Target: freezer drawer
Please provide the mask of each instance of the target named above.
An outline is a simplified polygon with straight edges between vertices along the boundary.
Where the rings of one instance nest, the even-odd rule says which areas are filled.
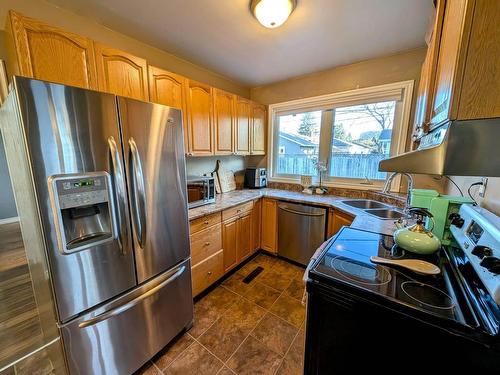
[[[278,254],[284,257],[304,265],[307,265],[315,251],[325,240],[326,218],[326,209],[322,208],[285,202],[279,202],[278,207]]]
[[[193,304],[191,294],[191,283],[190,260],[186,261],[117,299],[93,311],[62,326],[61,333],[69,367],[71,374],[87,374],[126,375],[134,372],[169,342],[186,327],[190,325],[193,319]]]

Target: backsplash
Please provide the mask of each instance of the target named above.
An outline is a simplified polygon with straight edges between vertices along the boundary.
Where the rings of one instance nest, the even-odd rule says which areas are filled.
[[[496,177],[489,177],[485,197],[482,199],[477,193],[477,187],[471,188],[472,195],[479,205],[496,214],[496,215],[500,215],[500,178]],[[472,183],[480,181],[481,177],[473,177],[453,176],[452,179],[461,189],[465,196],[467,196],[467,189]],[[458,190],[452,183],[448,183],[446,189],[446,193],[455,195],[459,194]]]
[[[398,207],[404,207],[406,196],[401,194],[398,196],[391,194],[386,194],[376,191],[333,187],[329,187],[327,195],[332,195],[340,197],[359,199],[372,199]],[[268,185],[269,188],[301,192],[303,188],[300,184],[269,182]]]
[[[186,168],[188,176],[201,176],[206,174],[208,175],[215,170],[216,162],[219,159],[225,168],[234,172],[237,186],[243,186],[244,178],[244,172],[247,164],[245,157],[232,155],[228,156],[195,157],[186,157]]]

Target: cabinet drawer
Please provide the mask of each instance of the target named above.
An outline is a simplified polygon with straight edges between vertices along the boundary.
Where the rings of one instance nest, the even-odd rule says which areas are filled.
[[[214,214],[213,214],[202,217],[195,219],[190,222],[190,228],[191,234],[198,232],[221,222],[221,213],[219,212]]]
[[[224,210],[222,213],[222,220],[224,221],[233,217],[241,215],[251,210],[253,206],[253,201],[252,201]]]
[[[193,293],[193,297],[197,295],[208,287],[222,276],[224,272],[223,269],[223,250],[221,250],[210,257],[192,268],[192,277]]]
[[[221,224],[217,224],[217,225],[195,233],[190,236],[191,242],[191,252],[192,264],[195,265],[206,259],[218,251],[222,249],[221,228]]]

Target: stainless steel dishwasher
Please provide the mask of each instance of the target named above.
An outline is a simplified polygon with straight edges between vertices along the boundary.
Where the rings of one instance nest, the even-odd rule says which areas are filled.
[[[304,265],[307,265],[315,251],[325,240],[326,222],[327,209],[323,208],[299,204],[284,202],[278,202],[278,254],[281,256]]]

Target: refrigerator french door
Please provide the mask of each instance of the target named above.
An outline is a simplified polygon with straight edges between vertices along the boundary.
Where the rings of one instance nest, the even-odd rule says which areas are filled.
[[[69,371],[76,374],[129,374],[135,371],[191,322],[193,318],[183,137],[180,111],[169,107],[117,97],[113,95],[15,76],[14,83],[17,108],[16,118],[27,150],[39,216],[40,228],[43,233],[59,323]]]
[[[132,215],[132,227],[138,283],[142,282],[173,266],[189,256],[189,232],[187,212],[187,202],[184,149],[181,121],[181,112],[161,105],[146,103],[137,100],[119,97],[118,105],[123,137],[124,158],[127,164],[127,178],[130,195],[130,207]]]

